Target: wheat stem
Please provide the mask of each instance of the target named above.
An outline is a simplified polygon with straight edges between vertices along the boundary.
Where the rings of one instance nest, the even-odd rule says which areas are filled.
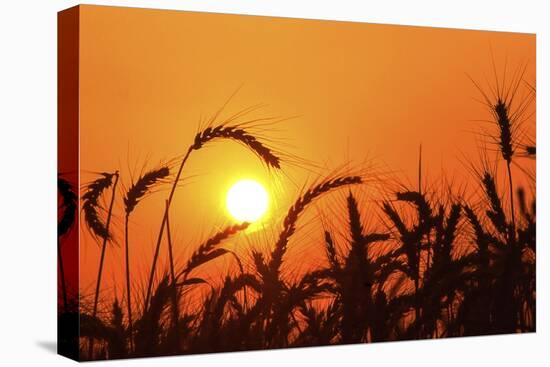
[[[509,181],[510,206],[511,212],[512,228],[512,232],[510,235],[513,240],[515,237],[515,230],[516,226],[515,221],[515,210],[514,205],[513,186],[513,182],[511,170],[511,162],[507,162],[507,169]]]
[[[169,256],[170,270],[172,281],[172,312],[173,324],[175,332],[176,344],[179,348],[179,339],[180,341],[179,332],[179,312],[177,283],[175,275],[172,240],[171,235],[169,215],[167,215],[166,226]],[[168,201],[166,201],[166,206],[168,206]]]
[[[175,273],[174,266],[173,251],[171,235],[169,215],[167,216],[166,225],[167,237],[168,245],[169,257],[170,269],[172,280],[174,283],[175,281]],[[166,205],[168,205],[168,202],[166,202]]]
[[[61,245],[59,237],[58,236],[57,245],[58,258],[59,270],[60,274],[59,275],[61,279],[62,292],[63,302],[63,308],[64,312],[67,312],[68,306],[67,292],[66,288],[65,277],[63,261],[61,250]]]
[[[130,337],[130,349],[133,350],[133,324],[132,317],[130,272],[129,251],[129,228],[128,224],[130,215],[134,210],[140,201],[154,185],[169,175],[169,171],[168,167],[160,167],[162,168],[152,170],[142,175],[128,190],[124,198],[125,210],[125,251],[126,273],[127,302],[128,312],[129,333]]]
[[[93,307],[92,318],[96,318],[99,295],[102,274],[106,249],[107,243],[110,238],[108,234],[103,237],[102,251],[101,249],[100,261],[97,280],[95,292],[94,305]],[[115,179],[112,190],[112,194],[105,225],[106,234],[109,233],[109,229],[112,213],[116,192],[116,188],[118,183],[119,177],[118,170],[114,174]],[[89,345],[89,358],[92,359],[93,347],[93,338],[91,338]]]
[[[145,300],[144,308],[145,312],[148,309],[156,268],[157,263],[160,250],[160,246],[168,217],[168,212],[178,183],[180,179],[183,168],[193,149],[193,147],[191,146],[182,160],[177,173],[173,184],[170,191],[169,196],[166,202],[166,205],[158,236],[152,263]]]
[[[129,255],[129,230],[128,226],[129,218],[129,213],[127,213],[125,217],[125,252],[126,274],[127,301],[128,323],[128,330],[130,345],[130,351],[133,351],[133,322],[132,317],[131,294],[130,274]]]

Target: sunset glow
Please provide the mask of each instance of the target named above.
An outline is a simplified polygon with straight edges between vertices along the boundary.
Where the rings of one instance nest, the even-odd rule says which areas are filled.
[[[82,360],[113,359],[156,356],[534,332],[536,328],[536,84],[536,38],[534,34],[450,29],[85,5],[69,10],[60,18],[58,166],[58,314],[61,346]]]

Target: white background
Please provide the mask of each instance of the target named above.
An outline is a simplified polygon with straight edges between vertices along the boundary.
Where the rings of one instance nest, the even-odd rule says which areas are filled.
[[[62,366],[74,363],[55,354],[56,322],[56,244],[56,11],[78,4],[73,1],[49,0],[35,1],[14,0],[3,2],[0,17],[0,308],[0,366]],[[449,366],[550,365],[549,273],[550,258],[548,200],[548,168],[549,74],[550,30],[546,1],[514,0],[478,1],[346,1],[227,0],[223,1],[95,1],[100,4],[326,19],[526,32],[537,33],[537,79],[538,221],[538,322],[536,334],[432,341],[388,343],[373,345],[348,346],[164,358],[111,362],[102,362],[106,365],[165,366],[187,365],[214,366],[298,366],[306,364],[334,366],[340,364],[380,366]]]

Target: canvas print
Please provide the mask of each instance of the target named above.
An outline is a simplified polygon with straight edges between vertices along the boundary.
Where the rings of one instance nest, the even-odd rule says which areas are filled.
[[[59,12],[58,41],[59,154],[58,181],[58,346],[60,354],[82,361],[398,341],[531,332],[536,331],[536,37],[532,34],[451,29],[84,5]]]

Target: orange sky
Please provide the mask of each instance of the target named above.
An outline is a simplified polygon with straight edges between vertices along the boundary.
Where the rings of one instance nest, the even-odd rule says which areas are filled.
[[[274,126],[262,135],[278,140],[273,144],[288,153],[327,168],[325,173],[351,160],[358,165],[368,156],[406,182],[416,182],[418,144],[423,143],[425,174],[436,181],[442,170],[461,181],[468,177],[459,156],[477,157],[476,134],[479,124],[471,120],[489,118],[486,109],[473,99],[481,97],[467,76],[482,82],[492,74],[491,49],[498,69],[502,71],[506,57],[510,71],[527,62],[526,80],[535,82],[535,35],[261,17],[87,6],[82,6],[80,16],[80,160],[83,183],[93,178],[90,172],[121,170],[122,183],[129,184],[129,169],[135,171],[148,161],[150,169],[160,161],[183,154],[192,141],[201,119],[211,116],[239,86],[239,91],[228,106],[226,115],[260,103],[267,105],[250,116],[292,118]],[[176,192],[172,218],[177,258],[181,264],[198,243],[229,222],[223,206],[223,196],[230,184],[240,177],[256,178],[269,186],[273,178],[251,153],[235,143],[222,142],[192,154],[184,176],[190,180]],[[147,198],[136,210],[130,223],[133,273],[144,279],[148,270],[167,192],[163,191]],[[227,244],[241,249],[256,245],[268,249],[269,243],[257,241],[263,238],[273,239],[278,229],[278,220],[303,183],[316,177],[303,166],[282,165],[288,176],[279,177],[284,188],[274,200],[279,209],[271,211],[266,233],[252,233],[253,243],[245,239]],[[111,287],[116,279],[119,296],[123,291],[123,208],[120,200],[115,208],[115,230],[118,236],[118,246],[108,249],[104,289]],[[81,249],[81,288],[91,294],[98,264],[99,249],[88,234],[84,234]],[[323,252],[315,241],[323,233],[318,225],[308,225],[295,239],[290,254],[305,254],[312,258]],[[325,211],[320,203],[310,216]],[[329,202],[337,202],[343,196],[336,194]],[[534,118],[529,121],[534,134]]]

